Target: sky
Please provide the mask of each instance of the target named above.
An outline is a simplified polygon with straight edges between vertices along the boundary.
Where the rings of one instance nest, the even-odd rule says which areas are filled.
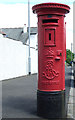
[[[45,2],[57,2],[61,3],[68,4],[68,5],[73,3],[74,0],[42,0],[44,1],[40,0],[30,0],[31,4],[35,4]],[[0,3],[3,4],[9,4],[22,3],[27,4],[28,0],[0,0]]]
[[[0,28],[4,28],[17,27],[23,27],[25,23],[28,27],[28,4],[27,6],[28,0],[0,0]],[[66,15],[65,21],[67,22],[66,27],[66,34],[67,48],[70,49],[71,47],[71,42],[73,42],[73,4],[74,0],[42,0],[44,1],[40,0],[30,0],[30,7],[31,5],[30,14],[30,26],[32,27],[37,26],[37,15],[32,13],[32,6],[36,4],[49,2],[56,2],[66,4],[70,6],[71,7],[70,12],[70,13]]]

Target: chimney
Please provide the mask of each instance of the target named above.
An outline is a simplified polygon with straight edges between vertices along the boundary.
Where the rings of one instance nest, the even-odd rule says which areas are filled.
[[[27,32],[27,28],[25,23],[24,25],[23,32],[26,33]]]

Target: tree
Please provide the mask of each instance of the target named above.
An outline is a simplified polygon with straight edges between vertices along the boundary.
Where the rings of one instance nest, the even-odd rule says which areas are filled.
[[[74,58],[74,53],[72,53],[68,48],[66,51],[66,62],[70,65],[71,65]],[[71,59],[71,52],[72,54],[72,62]]]

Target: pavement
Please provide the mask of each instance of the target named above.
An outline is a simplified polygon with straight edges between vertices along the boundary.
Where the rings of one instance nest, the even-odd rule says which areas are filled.
[[[67,112],[68,118],[73,118],[75,120],[75,82],[74,75],[73,68],[71,68],[71,83],[69,95],[68,107],[68,111]]]
[[[37,82],[38,84],[37,78],[37,74],[31,74],[33,75],[28,76],[30,75],[15,78],[2,81],[2,119],[3,120],[3,118],[17,118],[15,119],[20,118],[18,119],[23,118],[41,118],[37,116]],[[67,118],[69,118],[71,120],[72,117],[73,119],[74,120],[75,116],[75,96],[74,96],[75,94],[74,79],[71,78],[72,74],[72,68],[70,67],[66,67],[65,70],[65,79],[66,95],[67,111]]]

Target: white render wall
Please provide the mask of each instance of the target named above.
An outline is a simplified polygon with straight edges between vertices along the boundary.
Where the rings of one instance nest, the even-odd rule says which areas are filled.
[[[1,34],[0,37],[0,80],[3,80],[11,78],[18,77],[23,75],[27,75],[28,73],[28,46],[24,45],[19,41],[15,41],[7,38],[4,38]],[[38,69],[37,71],[37,50],[32,48],[31,49],[31,73],[37,73]],[[32,35],[30,41],[31,39],[31,47],[32,47],[36,48],[37,40],[37,35]]]

